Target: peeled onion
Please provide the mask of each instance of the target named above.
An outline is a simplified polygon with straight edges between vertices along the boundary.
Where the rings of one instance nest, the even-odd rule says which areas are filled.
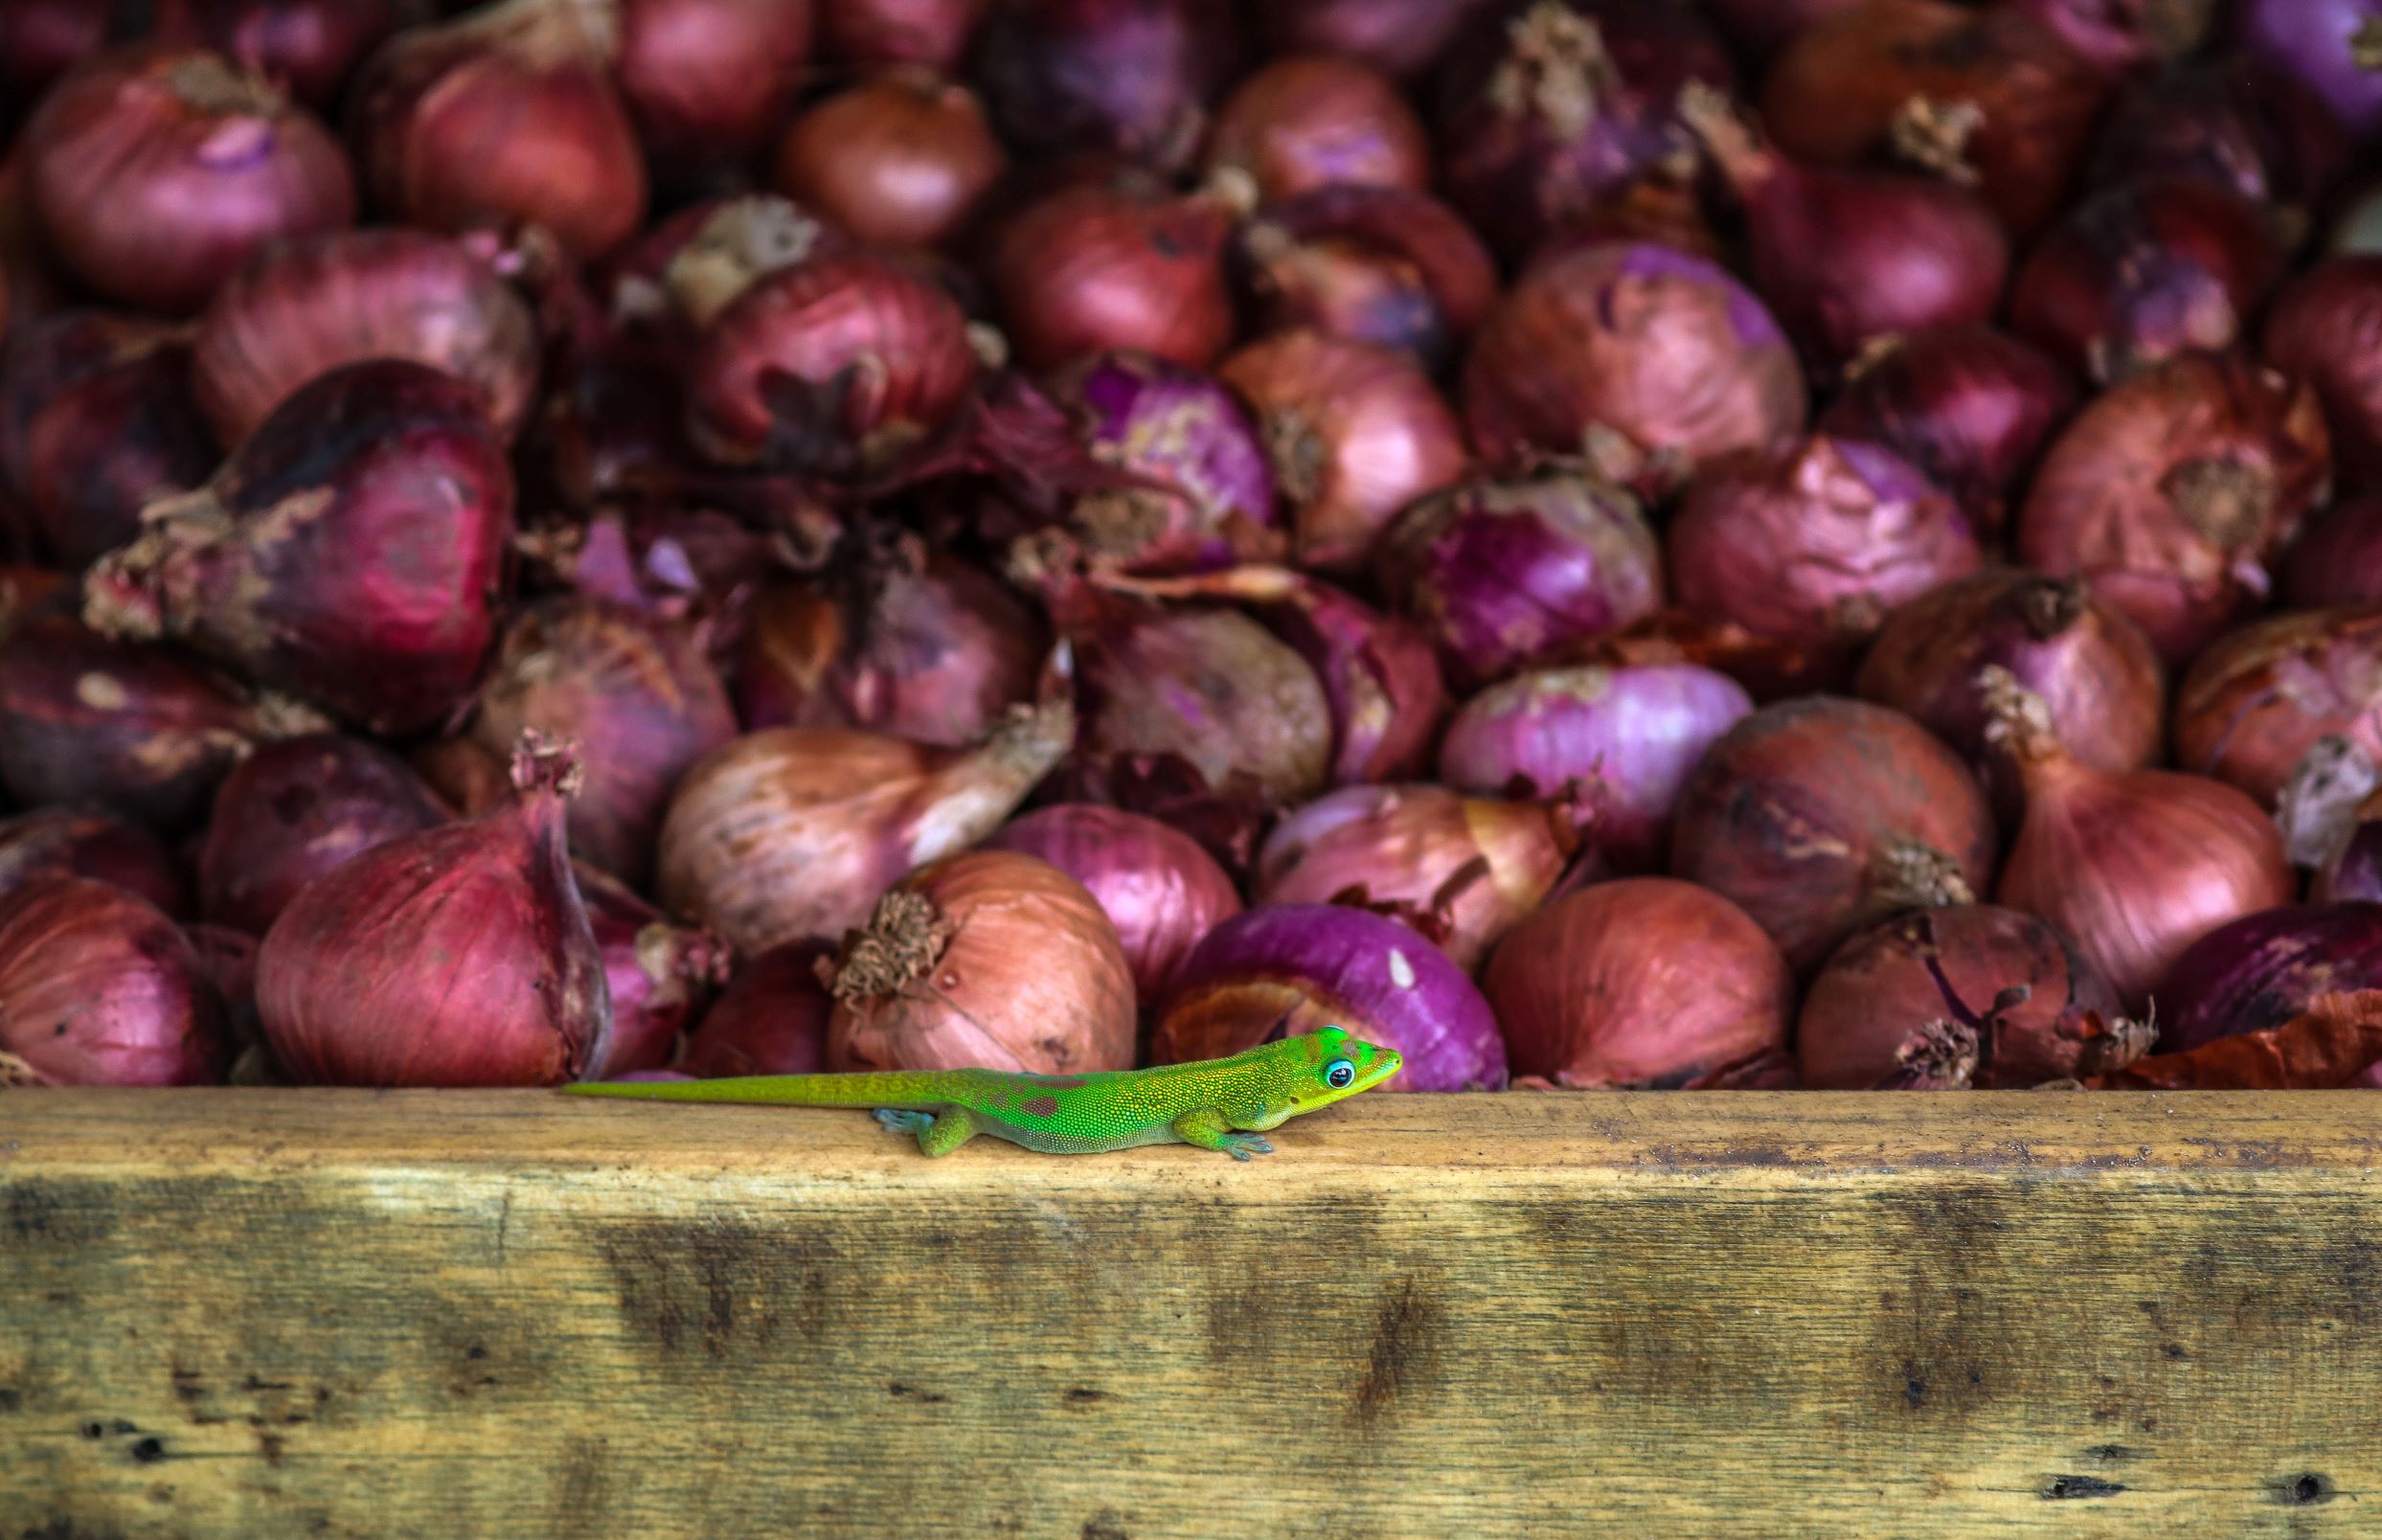
[[[1108,917],[1125,952],[1139,998],[1152,1004],[1160,998],[1184,958],[1214,926],[1242,909],[1241,899],[1230,876],[1196,841],[1158,821],[1118,808],[1087,804],[1061,804],[1037,809],[1008,824],[986,840],[983,849],[1011,851],[1044,860],[1082,884]]]
[[[196,862],[201,911],[211,923],[261,938],[302,888],[329,871],[387,841],[443,826],[450,817],[421,780],[391,752],[361,738],[309,734],[261,746],[231,772],[217,790]]]
[[[219,1082],[228,1057],[222,1031],[221,1005],[194,951],[171,921],[141,898],[97,880],[55,875],[0,898],[0,1085],[189,1085]]]

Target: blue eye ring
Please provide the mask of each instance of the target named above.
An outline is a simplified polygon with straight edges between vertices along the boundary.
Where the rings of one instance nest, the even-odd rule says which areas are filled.
[[[1350,1059],[1337,1058],[1327,1063],[1323,1074],[1327,1085],[1335,1089],[1345,1089],[1351,1085],[1355,1077],[1355,1067]]]

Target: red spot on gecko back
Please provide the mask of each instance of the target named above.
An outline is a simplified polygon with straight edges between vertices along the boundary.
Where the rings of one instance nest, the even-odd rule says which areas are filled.
[[[1088,1082],[1084,1076],[1028,1076],[1027,1079],[1033,1084],[1057,1090],[1078,1089],[1084,1087]]]
[[[1020,1109],[1026,1115],[1042,1118],[1054,1117],[1058,1109],[1055,1097],[1046,1095],[1030,1098],[1023,1103]]]

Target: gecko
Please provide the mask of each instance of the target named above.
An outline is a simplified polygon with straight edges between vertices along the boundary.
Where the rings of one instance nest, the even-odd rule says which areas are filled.
[[[1398,1072],[1402,1061],[1396,1051],[1362,1042],[1335,1025],[1318,1031],[1266,1042],[1229,1057],[1137,1070],[1050,1076],[974,1069],[758,1076],[685,1081],[576,1083],[562,1088],[572,1094],[648,1099],[870,1108],[888,1129],[913,1134],[925,1156],[946,1156],[981,1133],[1046,1153],[1093,1153],[1178,1141],[1245,1161],[1273,1149],[1261,1132],[1378,1085]]]

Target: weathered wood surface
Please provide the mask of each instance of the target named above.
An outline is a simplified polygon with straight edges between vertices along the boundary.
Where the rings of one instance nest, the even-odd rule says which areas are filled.
[[[1183,1148],[1052,1159],[984,1142],[937,1163],[860,1116],[731,1108],[664,1109],[525,1094],[199,1093],[0,1095],[0,1536],[589,1536],[1497,1537],[2371,1536],[2382,1534],[2382,1176],[2373,1096],[1374,1096],[1283,1129],[1277,1156],[1247,1166]]]

